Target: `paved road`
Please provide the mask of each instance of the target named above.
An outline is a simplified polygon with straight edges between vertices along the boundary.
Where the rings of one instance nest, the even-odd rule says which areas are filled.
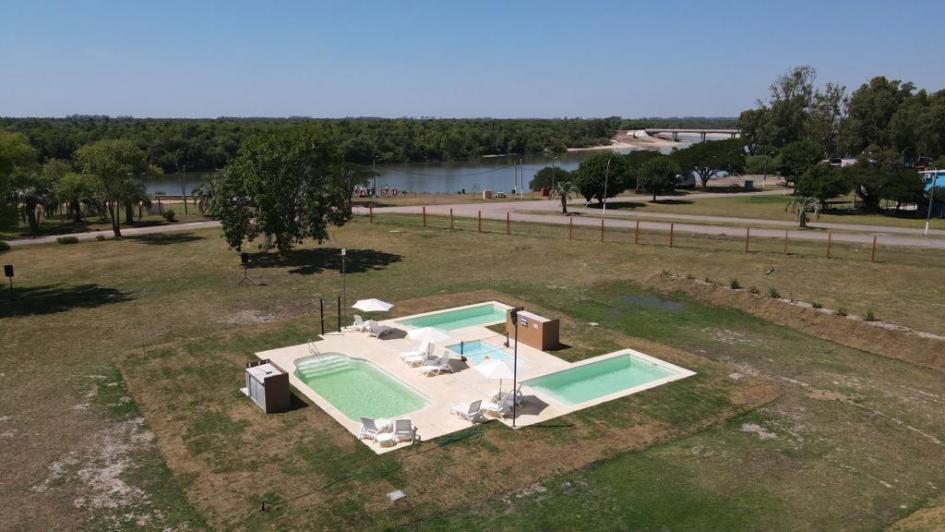
[[[605,223],[606,227],[633,228],[639,218],[641,229],[653,231],[670,231],[670,222],[651,220],[655,218],[683,221],[674,225],[674,231],[679,233],[742,237],[745,233],[741,227],[711,225],[711,222],[747,225],[758,224],[750,230],[753,237],[783,239],[786,231],[791,240],[826,241],[828,237],[826,232],[792,229],[793,224],[785,221],[664,213],[651,213],[610,210]],[[554,211],[560,208],[559,200],[539,200],[446,204],[426,207],[427,213],[433,215],[447,215],[452,208],[456,217],[476,218],[480,210],[484,219],[505,220],[507,213],[512,221],[564,225],[573,218],[575,226],[600,227],[600,217],[568,217],[543,213],[539,211]],[[871,244],[874,234],[879,236],[879,243],[886,246],[902,246],[945,250],[945,230],[932,230],[929,237],[925,237],[920,229],[867,225],[811,222],[811,226],[829,230],[833,240],[839,242]],[[217,227],[221,224],[216,221],[207,221],[148,227],[123,229],[122,234],[128,236],[189,231]],[[710,193],[689,195],[689,199],[697,200],[703,198],[755,195],[784,195],[790,193],[784,189],[749,193]],[[375,213],[421,214],[421,205],[374,208]],[[15,240],[7,242],[13,247],[54,242],[59,235]],[[80,240],[93,240],[99,235],[112,239],[111,230],[71,234]],[[574,209],[600,215],[600,209],[582,209],[582,204],[574,204]],[[368,208],[355,208],[355,214],[367,215]],[[640,198],[633,196],[609,200],[613,202]],[[678,199],[678,196],[659,196],[658,199]],[[685,221],[710,223],[693,224]]]

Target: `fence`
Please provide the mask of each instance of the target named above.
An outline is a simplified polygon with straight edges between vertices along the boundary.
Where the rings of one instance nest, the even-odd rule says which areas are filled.
[[[437,209],[422,207],[420,214],[377,214],[370,208],[364,217],[372,224],[383,224],[485,234],[557,239],[573,241],[597,241],[606,244],[626,244],[758,255],[778,255],[792,257],[817,257],[834,260],[854,260],[868,262],[925,265],[945,259],[945,250],[891,245],[883,245],[881,235],[869,235],[864,242],[837,241],[829,231],[820,241],[791,235],[798,230],[786,230],[771,237],[772,227],[733,227],[724,234],[703,234],[680,230],[675,223],[668,223],[665,229],[641,228],[640,221],[630,221],[630,226],[609,224],[610,220],[600,219],[599,225],[575,224],[572,216],[566,222],[556,223],[515,220],[507,212],[502,219],[485,218],[480,210],[475,217],[457,217],[451,209]]]

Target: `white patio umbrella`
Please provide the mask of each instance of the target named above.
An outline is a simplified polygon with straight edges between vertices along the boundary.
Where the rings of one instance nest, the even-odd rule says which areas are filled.
[[[387,312],[394,306],[391,304],[381,300],[372,298],[373,299],[367,299],[359,300],[352,305],[352,308],[365,312]]]
[[[433,344],[450,340],[450,336],[442,330],[434,327],[422,327],[424,328],[413,329],[408,331],[407,336],[412,339]]]
[[[509,379],[514,377],[514,371],[512,365],[501,359],[492,359],[476,366],[477,370],[486,377],[492,379],[496,379],[500,380],[499,387],[500,391],[502,387],[502,379]]]

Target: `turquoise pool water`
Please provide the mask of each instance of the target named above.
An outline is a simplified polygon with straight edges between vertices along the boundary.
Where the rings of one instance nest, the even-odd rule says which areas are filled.
[[[562,403],[572,406],[668,377],[676,375],[676,371],[641,358],[628,354],[613,357],[532,379],[523,383],[537,391],[547,394]]]
[[[359,421],[361,417],[380,418],[395,418],[420,409],[428,405],[429,401],[422,395],[368,361],[348,357],[339,353],[328,353],[304,359],[297,362],[295,376],[352,420]]]
[[[490,303],[464,308],[444,311],[424,316],[398,321],[403,325],[414,328],[431,327],[447,330],[451,330],[478,325],[488,325],[505,322],[506,318],[506,309]]]
[[[514,359],[513,355],[500,348],[481,341],[475,341],[465,342],[462,346],[458,343],[446,347],[451,351],[464,356],[473,364],[477,365],[488,359],[500,359],[512,365]],[[524,366],[519,358],[519,370]]]

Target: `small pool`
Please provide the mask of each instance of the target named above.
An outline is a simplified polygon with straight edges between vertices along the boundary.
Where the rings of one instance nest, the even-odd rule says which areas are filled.
[[[694,374],[688,370],[632,354],[626,353],[560,371],[529,380],[522,383],[538,392],[546,394],[564,405],[574,406],[624,391],[630,393]]]
[[[381,418],[395,418],[426,407],[429,403],[428,399],[388,373],[368,361],[349,357],[339,353],[326,353],[312,357],[307,357],[296,362],[295,376],[315,392],[353,421],[360,421],[360,417]]]
[[[465,356],[472,364],[476,365],[480,364],[488,359],[497,359],[505,361],[511,366],[514,359],[514,355],[498,347],[497,347],[482,341],[477,340],[463,343],[459,343],[447,346],[449,350],[457,354]],[[518,365],[520,370],[524,366],[520,357]]]
[[[414,318],[399,320],[400,324],[413,328],[432,327],[447,330],[452,330],[479,325],[489,325],[506,322],[506,308],[492,303],[484,304],[438,312]]]

